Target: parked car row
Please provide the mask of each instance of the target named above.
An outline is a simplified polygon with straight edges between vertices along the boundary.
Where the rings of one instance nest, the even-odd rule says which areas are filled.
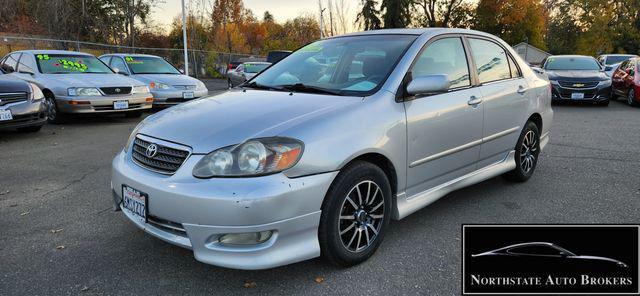
[[[159,105],[171,105],[205,96],[209,92],[203,82],[186,75],[160,57],[148,55],[130,54],[114,54],[104,55],[98,58],[90,54],[71,51],[47,50],[24,50],[10,53],[0,60],[0,68],[3,72],[0,88],[0,128],[18,128],[22,130],[38,130],[45,122],[60,123],[65,121],[69,114],[104,113],[123,113],[128,117],[140,117],[143,111]]]
[[[598,59],[589,56],[573,55],[566,55],[550,56],[543,61],[541,68],[532,67],[536,72],[546,75],[552,84],[552,98],[554,103],[565,101],[573,101],[588,102],[605,106],[612,100],[622,97],[632,106],[640,103],[640,79],[637,75],[639,57],[634,55],[612,54],[599,56]]]

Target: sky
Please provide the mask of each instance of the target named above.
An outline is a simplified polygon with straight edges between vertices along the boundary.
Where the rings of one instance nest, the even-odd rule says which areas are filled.
[[[318,0],[243,0],[245,7],[253,11],[256,17],[261,18],[267,9],[275,18],[279,22],[284,22],[301,14],[310,13],[314,15],[318,14]],[[181,14],[181,0],[164,0],[164,3],[160,3],[157,7],[153,9],[151,18],[153,23],[167,29],[175,17]],[[351,14],[355,15],[359,5],[360,0],[343,0]],[[202,3],[203,0],[184,0],[194,6],[198,3]],[[212,0],[204,0],[204,2],[211,4]],[[334,4],[341,0],[333,0]],[[326,5],[327,0],[322,0]]]

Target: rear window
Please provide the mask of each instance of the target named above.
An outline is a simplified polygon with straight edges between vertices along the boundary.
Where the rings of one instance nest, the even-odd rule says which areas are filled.
[[[246,73],[258,73],[265,69],[270,65],[268,64],[261,64],[245,63],[244,66],[245,70],[243,71]]]

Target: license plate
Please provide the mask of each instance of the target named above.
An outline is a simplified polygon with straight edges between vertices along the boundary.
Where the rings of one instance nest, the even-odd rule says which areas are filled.
[[[129,104],[128,101],[116,101],[113,103],[114,109],[114,110],[127,109],[129,108]]]
[[[135,219],[142,223],[146,223],[146,216],[148,205],[148,195],[140,191],[125,185],[122,186],[123,202],[123,207],[131,213],[132,213]]]
[[[183,92],[183,99],[193,99],[194,97],[194,93],[192,92]]]
[[[572,93],[571,95],[571,99],[584,99],[584,93]]]
[[[0,121],[6,121],[11,120],[13,119],[12,115],[11,110],[0,110]]]

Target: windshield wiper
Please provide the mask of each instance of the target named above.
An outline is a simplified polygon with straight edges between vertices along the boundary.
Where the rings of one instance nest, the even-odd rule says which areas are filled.
[[[295,83],[297,84],[285,85],[279,85],[282,89],[294,92],[319,93],[317,94],[321,94],[340,95],[343,93],[340,91],[329,90],[327,89],[310,85],[306,85],[302,83]]]
[[[240,86],[244,88],[245,87],[254,89],[271,90],[281,91],[284,89],[271,86],[263,85],[259,84],[254,81],[253,82],[247,83],[240,85]]]

